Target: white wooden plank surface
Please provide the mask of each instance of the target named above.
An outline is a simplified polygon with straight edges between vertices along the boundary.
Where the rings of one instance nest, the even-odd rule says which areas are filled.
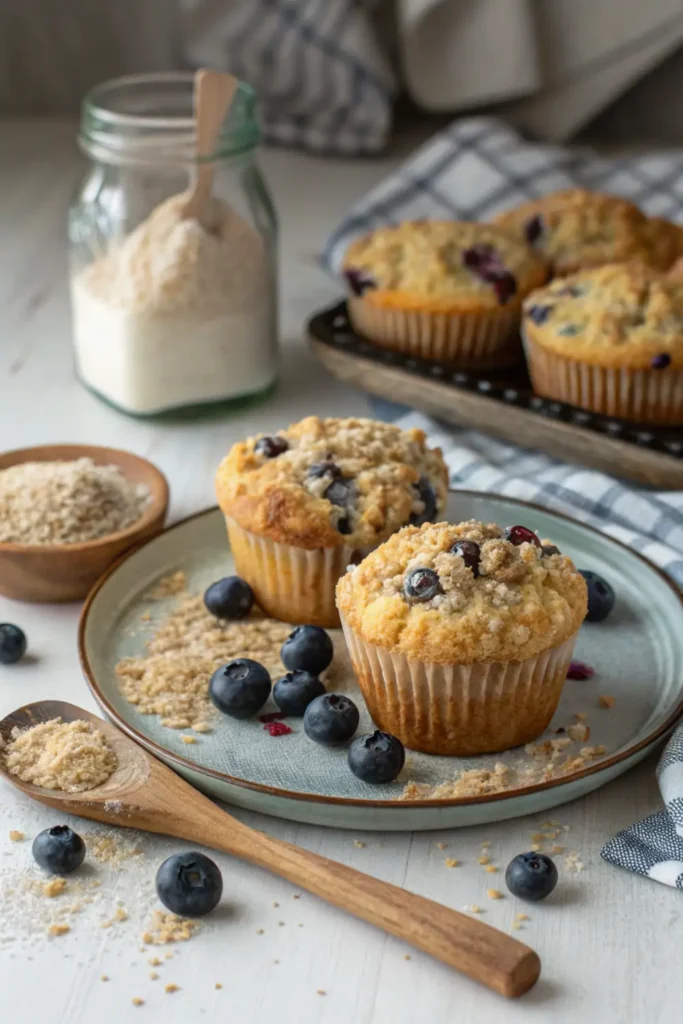
[[[612,869],[600,861],[599,848],[617,829],[659,807],[652,760],[601,792],[550,815],[570,826],[566,847],[580,851],[587,868],[578,876],[563,875],[555,897],[529,912],[531,919],[519,936],[540,951],[544,976],[534,991],[518,1004],[508,1004],[416,953],[407,961],[403,946],[305,895],[295,903],[291,886],[223,856],[226,911],[160,971],[182,990],[171,996],[147,977],[148,968],[133,930],[120,937],[75,926],[71,935],[26,949],[10,946],[0,949],[0,976],[14,1023],[148,1020],[173,1024],[206,1018],[248,1024],[277,1020],[282,1024],[422,1024],[598,1021],[602,1024],[673,1024],[679,1022],[683,1000],[681,894]],[[251,430],[274,428],[306,413],[349,414],[366,412],[366,399],[328,378],[307,353],[300,328],[308,313],[336,295],[314,260],[319,242],[348,204],[387,171],[391,161],[326,162],[280,152],[268,152],[263,159],[281,214],[285,362],[282,386],[271,402],[240,416],[165,428],[120,417],[81,389],[72,378],[65,276],[65,208],[80,172],[72,124],[31,122],[0,124],[0,448],[60,440],[84,440],[127,447],[155,460],[171,478],[173,519],[211,503],[213,468],[230,443]],[[502,876],[486,875],[477,863],[482,840],[491,840],[491,858],[501,866],[527,845],[537,822],[526,819],[446,834],[356,835],[239,814],[260,828],[456,907],[479,902],[488,921],[506,929],[520,906],[510,897],[495,903],[486,899],[485,887],[502,883]],[[76,608],[23,607],[0,599],[0,620],[18,621],[28,631],[34,660],[0,674],[0,714],[31,699],[56,696],[93,707],[79,673],[75,646]],[[0,887],[30,856],[28,844],[10,845],[7,830],[17,827],[30,835],[55,822],[53,813],[29,806],[3,786],[0,807]],[[152,838],[146,844],[150,876],[159,861],[182,844]],[[458,857],[463,866],[448,871],[444,857]],[[146,1001],[138,1010],[130,1005],[136,994]],[[125,897],[127,881],[122,873],[119,890]]]

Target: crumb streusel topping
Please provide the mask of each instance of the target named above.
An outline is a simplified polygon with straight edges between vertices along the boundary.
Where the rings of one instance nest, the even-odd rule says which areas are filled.
[[[363,640],[415,660],[438,664],[462,664],[494,661],[521,661],[564,642],[577,631],[587,611],[586,583],[566,555],[545,553],[535,542],[510,543],[501,527],[470,521],[457,525],[441,523],[403,529],[342,577],[336,590],[340,612]],[[416,570],[429,570],[433,590],[411,598],[411,581]],[[458,542],[470,542],[465,557],[451,550]],[[476,563],[469,555],[476,549]]]
[[[551,261],[555,273],[570,273],[581,268],[599,267],[607,263],[638,260],[659,269],[667,269],[683,250],[683,230],[670,222],[657,218],[647,218],[632,202],[620,197],[577,188],[552,193],[520,205],[494,219],[494,224],[524,240]]]
[[[493,226],[472,222],[440,221],[413,221],[378,229],[352,243],[345,256],[344,269],[348,276],[354,273],[366,275],[364,297],[374,302],[395,301],[408,308],[412,300],[417,307],[441,308],[454,311],[501,305],[501,294],[496,285],[505,273],[512,277],[511,290],[505,299],[524,294],[547,279],[547,267],[543,258],[536,254],[523,242]]]
[[[243,528],[258,535],[306,549],[352,545],[362,548],[376,545],[405,524],[436,518],[446,506],[447,472],[440,450],[427,448],[424,432],[416,429],[404,431],[392,425],[368,419],[321,419],[312,415],[271,437],[260,435],[235,445],[217,471],[216,488],[221,509]]]
[[[544,347],[564,355],[606,367],[617,366],[638,369],[665,369],[669,366],[683,368],[683,283],[638,263],[609,265],[559,280],[533,292],[524,304],[524,327],[530,338]]]

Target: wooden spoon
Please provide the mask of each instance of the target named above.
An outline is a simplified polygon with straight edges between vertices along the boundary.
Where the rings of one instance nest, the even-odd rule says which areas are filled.
[[[534,985],[540,974],[540,960],[534,950],[488,925],[439,904],[252,829],[232,817],[107,722],[78,707],[59,701],[41,701],[16,710],[0,722],[0,735],[6,744],[14,726],[24,729],[59,716],[63,721],[88,720],[100,729],[118,756],[119,767],[101,787],[82,793],[67,793],[24,783],[9,774],[0,756],[0,775],[33,798],[55,809],[113,825],[129,827],[188,840],[232,854],[274,873],[420,949],[509,998],[519,997]]]
[[[194,81],[194,99],[196,130],[196,151],[197,161],[194,181],[188,196],[183,215],[185,219],[194,218],[203,223],[206,203],[210,197],[215,169],[214,161],[206,159],[213,154],[219,132],[231,104],[239,81],[229,73],[203,69],[196,73]]]

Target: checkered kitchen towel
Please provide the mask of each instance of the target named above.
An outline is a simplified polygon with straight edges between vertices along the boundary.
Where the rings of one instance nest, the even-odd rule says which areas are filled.
[[[327,242],[323,258],[330,270],[337,270],[346,247],[354,237],[376,226],[418,217],[450,217],[484,219],[522,200],[576,184],[626,195],[649,213],[683,221],[683,153],[604,160],[589,152],[568,151],[554,146],[525,144],[513,130],[494,120],[479,118],[460,121],[427,143],[399,169],[355,205]],[[452,485],[527,500],[561,511],[614,537],[653,561],[683,587],[683,492],[655,492],[489,438],[481,433],[442,425],[421,414],[378,402],[377,413],[405,428],[421,427],[444,452]],[[669,742],[657,771],[665,809],[619,833],[603,850],[605,860],[673,886],[683,888],[683,725]]]

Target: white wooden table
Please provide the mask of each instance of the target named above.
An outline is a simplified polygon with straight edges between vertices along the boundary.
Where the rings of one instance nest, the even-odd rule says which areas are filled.
[[[672,1024],[681,1020],[683,998],[681,894],[608,867],[598,858],[602,843],[624,825],[659,808],[652,759],[606,789],[550,815],[568,825],[567,848],[579,851],[586,867],[580,875],[564,875],[553,899],[529,910],[510,898],[489,902],[484,890],[503,881],[477,864],[481,842],[489,839],[491,859],[502,867],[528,844],[539,822],[526,819],[445,834],[354,834],[296,825],[239,812],[259,828],[458,908],[475,902],[484,908],[484,920],[508,930],[515,913],[527,909],[531,919],[517,935],[537,949],[543,961],[543,979],[521,1003],[509,1004],[393,940],[305,895],[295,903],[289,885],[221,855],[226,909],[150,980],[134,922],[136,896],[126,875],[107,874],[103,888],[109,898],[121,894],[131,914],[131,923],[103,931],[84,912],[68,935],[49,941],[38,935],[28,950],[20,942],[0,948],[0,969],[5,1007],[14,1024],[149,1021],[179,1024],[200,1019],[252,1024],[275,1020],[280,1024],[451,1024],[594,1021],[603,1024]],[[236,417],[164,427],[121,417],[81,389],[72,376],[65,269],[65,209],[80,172],[72,123],[29,122],[0,124],[0,449],[51,441],[86,441],[128,448],[154,460],[171,479],[173,520],[212,503],[212,471],[232,441],[250,432],[279,427],[307,413],[342,415],[366,413],[366,398],[329,378],[307,352],[301,327],[305,317],[337,294],[314,260],[322,239],[350,202],[388,171],[393,159],[362,162],[322,161],[282,152],[266,152],[263,162],[281,214],[284,359],[282,387],[268,403]],[[38,698],[60,697],[94,709],[79,670],[75,640],[78,607],[24,606],[0,599],[0,620],[16,621],[26,629],[33,658],[17,668],[0,670],[0,713]],[[3,785],[0,812],[0,890],[30,861],[30,843],[11,844],[7,832],[14,827],[31,836],[60,817],[28,804]],[[148,896],[157,863],[183,844],[150,838],[142,870]],[[166,981],[181,986],[173,996],[163,992]],[[462,863],[450,871],[443,863],[449,855]],[[140,1008],[130,1005],[135,995],[145,1000]]]

